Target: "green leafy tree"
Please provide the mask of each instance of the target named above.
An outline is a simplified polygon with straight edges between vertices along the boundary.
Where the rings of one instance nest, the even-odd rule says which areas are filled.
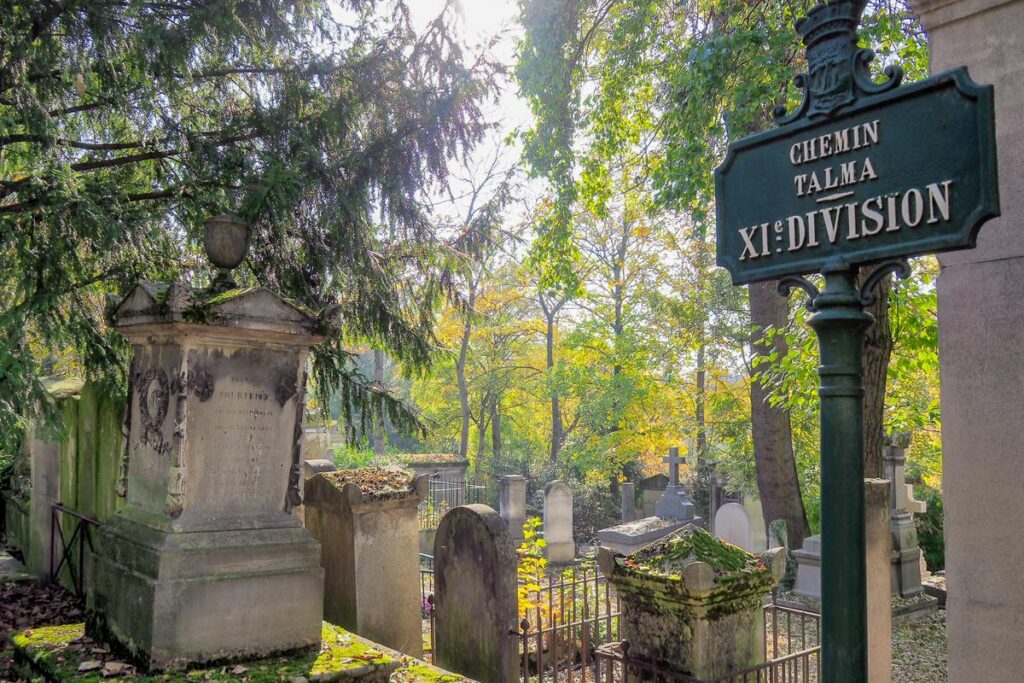
[[[356,341],[372,344],[413,368],[430,363],[435,302],[448,292],[455,259],[433,235],[431,221],[422,199],[425,189],[446,182],[450,157],[467,152],[484,134],[479,105],[493,90],[492,64],[464,54],[445,13],[417,34],[403,0],[330,3],[319,0],[232,0],[224,2],[123,2],[112,0],[42,0],[0,6],[0,321],[0,434],[16,435],[23,410],[44,398],[40,374],[72,364],[89,375],[116,377],[122,371],[124,348],[103,320],[103,294],[123,292],[137,278],[178,279],[201,286],[207,269],[196,256],[203,217],[227,210],[237,212],[252,225],[252,248],[239,276],[244,285],[266,285],[318,311],[336,306],[343,330],[315,352],[313,362],[319,392],[340,388],[347,418],[357,405],[365,428],[386,412],[389,421],[411,429],[416,416],[356,370],[346,345]]]

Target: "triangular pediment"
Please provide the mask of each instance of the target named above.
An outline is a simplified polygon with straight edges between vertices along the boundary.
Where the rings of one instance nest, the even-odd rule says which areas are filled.
[[[269,320],[307,325],[315,323],[315,318],[297,306],[285,300],[266,288],[257,287],[228,293],[209,301],[210,309],[218,318]]]

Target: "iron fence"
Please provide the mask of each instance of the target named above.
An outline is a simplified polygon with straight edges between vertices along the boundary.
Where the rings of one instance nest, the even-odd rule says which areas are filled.
[[[89,527],[99,527],[101,522],[68,508],[58,502],[51,505],[50,563],[49,572],[51,580],[59,581],[60,573],[65,566],[76,597],[83,598],[85,591],[85,566],[84,557],[86,545],[92,551],[92,539]],[[73,519],[73,525],[70,536],[65,537],[63,520],[60,515],[67,515]],[[54,546],[59,542],[61,549],[59,563]],[[77,553],[77,563],[72,559]]]
[[[439,473],[430,476],[428,494],[420,504],[418,510],[419,530],[436,529],[441,519],[448,510],[459,505],[475,504],[485,502],[487,495],[487,486],[481,483],[468,480],[462,475],[448,475]]]
[[[818,683],[820,667],[820,615],[777,605],[773,592],[772,601],[763,609],[764,648],[765,663],[715,678],[699,679],[670,669],[657,652],[633,655],[628,642],[610,643],[597,648],[594,653],[593,682],[598,683],[638,683],[642,681],[656,683]]]
[[[596,648],[618,639],[620,602],[612,587],[596,567],[582,564],[550,577],[533,591],[520,585],[519,608],[522,618],[515,633],[520,641],[520,670],[524,683],[567,680],[582,681],[594,680],[592,670]]]

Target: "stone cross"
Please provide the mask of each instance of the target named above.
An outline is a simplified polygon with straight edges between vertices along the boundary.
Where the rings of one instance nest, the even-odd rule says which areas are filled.
[[[685,456],[679,457],[679,447],[670,447],[668,455],[662,460],[669,465],[669,477],[671,485],[676,486],[679,484],[679,465],[686,464],[686,460]]]
[[[655,516],[663,519],[670,518],[689,522],[698,520],[694,515],[692,503],[686,498],[685,493],[679,483],[679,465],[686,463],[685,457],[680,457],[678,447],[671,447],[667,457],[662,460],[669,465],[670,480],[664,492],[655,507]]]

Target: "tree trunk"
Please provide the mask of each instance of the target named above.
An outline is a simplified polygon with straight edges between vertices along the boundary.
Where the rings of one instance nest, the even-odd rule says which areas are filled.
[[[884,409],[886,389],[887,371],[893,345],[888,311],[889,307],[888,297],[892,284],[892,277],[888,276],[876,287],[877,300],[866,310],[875,318],[875,322],[867,331],[863,355],[865,396],[864,401],[864,461],[866,478],[883,478],[882,456],[884,444]],[[902,484],[893,482],[894,487]]]
[[[480,411],[478,425],[478,438],[476,462],[481,464],[485,457],[485,448],[487,436],[487,430],[488,407],[484,401],[480,407]],[[480,471],[479,464],[476,469]]]
[[[707,442],[707,430],[705,410],[706,390],[706,344],[702,342],[698,348],[696,381],[697,385],[696,397],[695,416],[697,426],[696,443],[696,453],[692,455],[699,463],[706,458]]]
[[[550,461],[557,462],[563,439],[563,426],[558,392],[554,387],[551,391],[551,438]],[[554,366],[554,312],[547,317],[546,338],[546,365],[549,376]]]
[[[456,363],[456,375],[461,411],[460,459],[464,461],[468,460],[468,451],[471,416],[469,398],[468,385],[465,374],[466,363],[471,333],[471,316],[475,301],[475,284],[471,283],[469,290],[468,304],[459,353]]]
[[[786,521],[791,547],[799,548],[808,534],[808,525],[799,485],[793,450],[790,416],[786,409],[771,407],[766,389],[754,377],[751,382],[751,417],[757,482],[766,524],[780,518]],[[775,350],[781,355],[786,354],[786,345],[781,335],[776,336],[773,344],[762,343],[762,331],[767,327],[784,328],[788,320],[788,304],[786,299],[777,293],[775,281],[750,284],[749,289],[750,314],[754,331],[752,347],[755,356],[763,358]]]
[[[374,453],[379,456],[384,455],[386,448],[386,432],[383,415],[378,415],[374,421],[373,426],[373,433],[372,440]],[[384,351],[380,349],[373,349],[373,378],[380,388],[384,386]]]
[[[501,429],[501,425],[499,404],[499,400],[495,399],[492,403],[491,408],[492,455],[492,460],[496,461],[500,459],[503,448]]]

